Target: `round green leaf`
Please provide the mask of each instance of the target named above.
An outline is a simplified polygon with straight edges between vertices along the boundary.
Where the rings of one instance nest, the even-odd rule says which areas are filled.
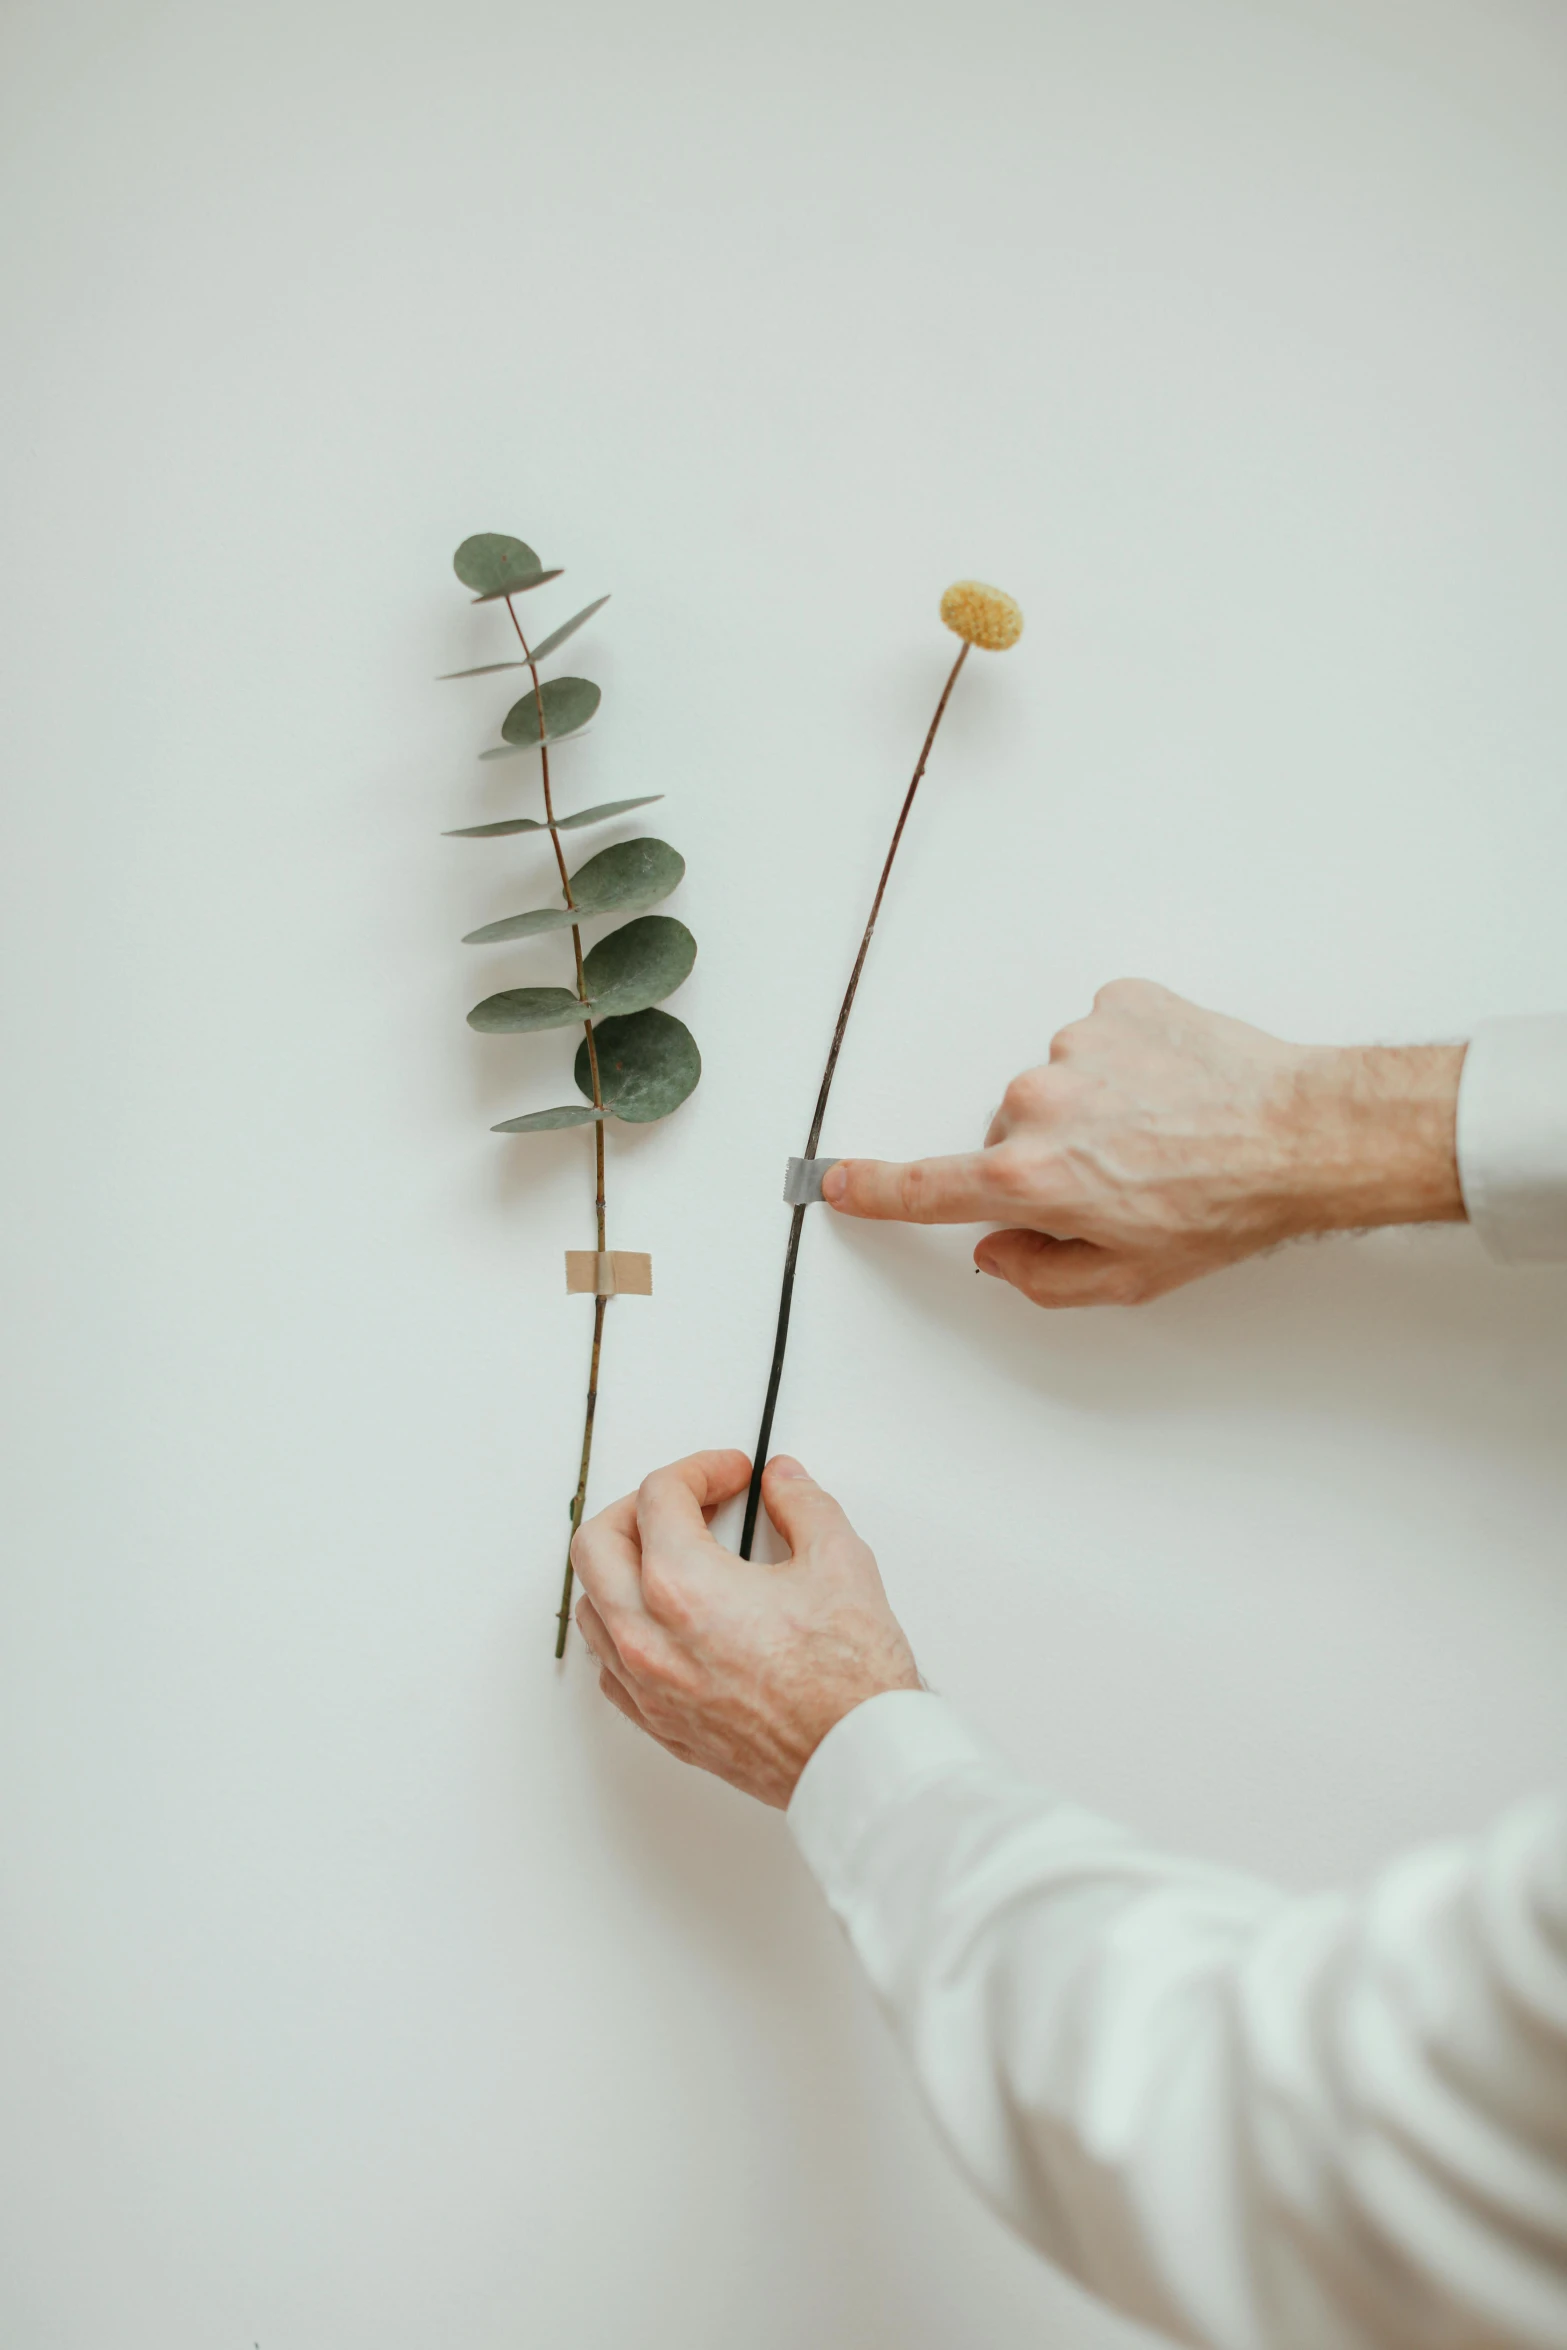
[[[584,1005],[571,991],[557,987],[534,987],[502,991],[483,1000],[468,1015],[469,1024],[481,1033],[493,1033],[546,1030],[570,1025],[587,1017]]]
[[[582,1125],[602,1118],[607,1112],[590,1105],[565,1105],[538,1111],[501,1122],[490,1129],[497,1133],[527,1133],[553,1131]]]
[[[571,894],[580,911],[593,913],[622,909],[636,913],[661,901],[677,887],[686,871],[684,858],[666,843],[650,836],[611,846],[593,856],[571,876]]]
[[[479,597],[488,597],[516,591],[535,583],[543,568],[540,557],[523,541],[503,534],[481,533],[466,538],[454,555],[453,568],[459,580]]]
[[[654,1122],[678,1108],[694,1089],[701,1075],[701,1056],[689,1029],[676,1017],[649,1008],[629,1017],[615,1017],[593,1024],[601,1089],[606,1107],[628,1122]],[[574,1076],[579,1089],[591,1099],[592,1085],[586,1038],[575,1056]]]
[[[553,828],[540,819],[511,819],[450,831],[443,837],[497,837],[552,829],[557,832],[586,827],[652,803],[665,795],[659,794],[602,803],[566,817],[557,818]]]
[[[602,696],[599,687],[586,679],[566,677],[546,682],[538,693],[531,692],[511,707],[500,729],[506,744],[522,750],[540,745],[539,706],[542,698],[545,741],[552,742],[583,728],[596,712]]]
[[[613,846],[589,860],[572,878],[573,905],[533,909],[486,925],[465,936],[464,943],[496,943],[533,936],[573,926],[583,918],[615,910],[637,910],[658,902],[677,886],[685,871],[684,860],[667,843],[646,837]]]
[[[585,982],[596,1018],[635,1013],[659,1002],[688,978],[697,953],[695,938],[683,924],[670,917],[647,914],[610,933],[591,950],[584,962]]]
[[[569,927],[580,918],[580,912],[562,907],[536,909],[488,924],[465,936],[462,943],[496,943],[533,936]]]

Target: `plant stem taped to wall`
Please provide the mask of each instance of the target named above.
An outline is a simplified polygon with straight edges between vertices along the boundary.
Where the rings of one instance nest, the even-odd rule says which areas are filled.
[[[691,1094],[701,1075],[700,1053],[684,1023],[656,1007],[684,981],[694,964],[697,944],[681,922],[646,910],[666,898],[684,877],[684,860],[669,844],[649,836],[612,844],[571,872],[560,835],[627,814],[660,795],[602,803],[571,814],[556,814],[550,751],[581,733],[600,708],[601,689],[587,678],[568,676],[541,681],[540,670],[609,600],[601,596],[530,647],[514,598],[559,577],[524,541],[486,532],[466,539],[454,555],[454,572],[479,603],[504,602],[521,655],[448,675],[476,678],[525,667],[532,689],[506,711],[499,744],[480,755],[487,761],[537,753],[543,812],[463,827],[452,837],[493,838],[548,833],[562,899],[487,923],[464,940],[471,945],[511,945],[570,930],[574,985],[513,986],[484,998],[468,1015],[470,1025],[484,1035],[581,1027],[573,1074],[582,1101],[522,1112],[492,1130],[525,1136],[592,1125],[596,1259],[608,1259],[605,1125],[611,1117],[639,1125],[666,1117]],[[611,1294],[640,1293],[630,1278],[616,1286],[594,1281],[592,1338],[582,1437],[557,1623],[555,1657],[564,1656],[574,1579],[569,1545],[582,1521],[588,1489],[606,1312]],[[583,951],[582,924],[611,912],[634,916]]]
[[[839,1012],[802,1158],[814,1161],[846,1029],[898,850],[945,711],[972,646],[1001,651],[1016,643],[1023,627],[1022,612],[1011,596],[977,581],[960,581],[943,594],[939,616],[964,641],[941,692],[901,806]],[[773,1349],[761,1422],[754,1454],[739,1549],[741,1558],[751,1558],[760,1503],[762,1479],[768,1456],[785,1359],[802,1228],[808,1201],[792,1205]]]

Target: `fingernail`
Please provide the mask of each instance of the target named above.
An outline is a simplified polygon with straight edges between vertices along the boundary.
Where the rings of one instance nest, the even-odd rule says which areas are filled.
[[[777,1454],[769,1464],[769,1472],[774,1478],[787,1480],[806,1479],[808,1474],[803,1465],[791,1456]]]
[[[846,1168],[840,1161],[829,1170],[822,1180],[822,1197],[827,1204],[836,1205],[845,1195],[848,1180]]]
[[[989,1259],[977,1257],[975,1261],[975,1268],[976,1272],[998,1277],[996,1267]]]

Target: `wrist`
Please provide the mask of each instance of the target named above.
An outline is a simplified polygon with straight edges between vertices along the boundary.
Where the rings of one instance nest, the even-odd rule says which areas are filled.
[[[1283,1114],[1298,1179],[1298,1231],[1354,1230],[1393,1225],[1463,1220],[1465,1213],[1456,1158],[1456,1105],[1465,1047],[1461,1045],[1308,1049],[1301,1054]]]
[[[873,1662],[865,1661],[816,1688],[796,1717],[791,1786],[821,1744],[843,1719],[877,1697],[895,1692],[922,1691],[925,1685],[900,1633],[888,1654]]]

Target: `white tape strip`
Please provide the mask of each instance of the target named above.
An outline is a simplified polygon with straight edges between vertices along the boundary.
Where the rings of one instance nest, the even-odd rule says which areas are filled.
[[[816,1203],[822,1201],[822,1182],[827,1172],[840,1162],[830,1158],[790,1158],[787,1163],[783,1195],[785,1203],[793,1207]]]

